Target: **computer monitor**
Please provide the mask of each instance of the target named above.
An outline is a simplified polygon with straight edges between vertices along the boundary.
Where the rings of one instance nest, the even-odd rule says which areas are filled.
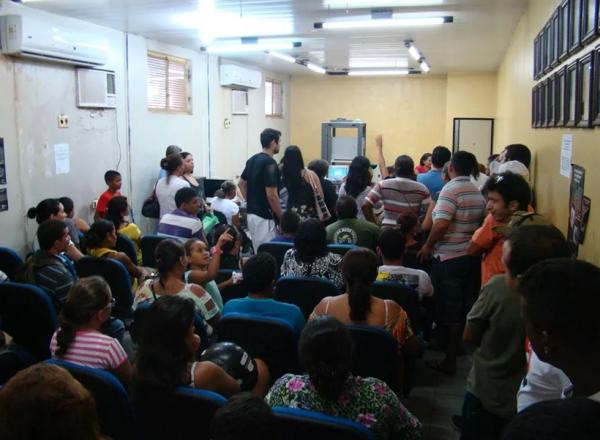
[[[335,182],[342,182],[346,177],[348,173],[349,167],[348,165],[330,165],[328,172],[328,179]]]
[[[222,184],[227,180],[223,179],[210,179],[206,178],[208,179],[204,179],[203,186],[204,198],[211,198],[215,196],[215,192],[220,189]]]

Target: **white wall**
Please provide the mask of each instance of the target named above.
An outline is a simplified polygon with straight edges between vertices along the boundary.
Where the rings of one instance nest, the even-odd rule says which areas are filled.
[[[103,173],[109,169],[118,169],[127,182],[126,121],[124,58],[124,33],[86,23],[87,28],[104,36],[109,40],[111,55],[105,68],[116,71],[117,108],[109,110],[84,110],[76,107],[76,75],[74,66],[47,63],[4,56],[0,57],[0,137],[4,137],[5,151],[7,156],[9,208],[8,212],[0,212],[0,244],[10,246],[23,253],[32,240],[37,228],[35,221],[26,219],[25,214],[28,207],[34,206],[43,198],[69,196],[74,200],[77,213],[85,218],[89,218],[89,205],[105,188]],[[70,173],[55,175],[53,145],[66,142],[70,148]],[[23,7],[5,2],[0,5],[0,14],[18,12]],[[60,113],[70,117],[70,128],[58,129],[57,118]],[[29,13],[39,15],[48,20],[57,20],[56,16],[27,8]],[[60,17],[61,22],[78,22],[71,19]]]

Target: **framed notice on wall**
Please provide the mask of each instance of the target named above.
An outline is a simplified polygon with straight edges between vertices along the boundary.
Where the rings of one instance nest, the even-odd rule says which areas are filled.
[[[577,256],[578,251],[578,247],[582,240],[583,231],[584,207],[584,195],[585,173],[585,169],[578,165],[572,165],[569,206],[569,222],[567,239],[572,246],[574,251],[574,255]]]

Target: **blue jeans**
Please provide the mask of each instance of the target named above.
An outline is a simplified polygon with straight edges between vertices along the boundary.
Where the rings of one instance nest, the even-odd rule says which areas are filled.
[[[483,406],[480,400],[476,396],[471,393],[467,392],[464,401],[462,409],[462,427],[460,440],[496,440],[500,438],[509,420],[493,414],[487,411]]]
[[[431,277],[437,299],[437,311],[436,322],[441,325],[460,325],[464,323],[466,316],[478,294],[480,286],[480,257],[463,256],[443,261],[433,258]]]

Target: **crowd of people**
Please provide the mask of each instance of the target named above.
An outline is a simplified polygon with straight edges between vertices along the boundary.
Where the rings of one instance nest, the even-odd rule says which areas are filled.
[[[600,329],[593,315],[600,305],[600,268],[571,258],[571,250],[562,233],[534,208],[529,171],[532,155],[524,144],[511,144],[483,166],[472,153],[437,146],[415,163],[409,155],[399,155],[390,169],[385,164],[382,135],[375,139],[381,180],[376,181],[368,157],[356,156],[349,165],[346,179],[337,186],[327,179],[328,162],[319,158],[306,166],[299,146],[287,146],[279,163],[274,158],[280,151],[281,132],[268,128],[260,134],[261,151],[248,159],[237,184],[226,181],[208,206],[193,175],[193,156],[169,145],[153,193],[160,207],[157,233],[164,238],[155,249],[156,268],[143,268],[140,250],[141,230],[129,218],[129,201],[121,192],[121,175],[116,171],[105,172],[106,191],[100,195],[92,225],[75,216],[71,198],[45,199],[27,213],[39,223],[33,253],[15,279],[38,285],[47,292],[59,313],[60,325],[49,345],[53,357],[112,372],[131,389],[133,404],[142,412],[159,416],[160,403],[180,385],[212,390],[232,399],[213,419],[213,439],[227,439],[266,431],[248,418],[251,413],[268,425],[273,423],[269,406],[291,406],[353,419],[372,430],[376,438],[423,438],[422,425],[384,381],[352,375],[353,343],[346,324],[364,324],[385,330],[396,340],[399,357],[407,360],[424,346],[439,347],[444,357],[426,364],[442,374],[455,375],[460,350],[472,349],[472,366],[466,382],[462,413],[451,418],[462,440],[546,438],[599,438],[598,423],[571,423],[564,437],[550,437],[558,417],[596,416],[600,411],[600,356],[596,350]],[[231,343],[214,343],[220,318],[236,312],[285,321],[298,338],[298,353],[305,373],[271,377],[268,364]],[[115,302],[107,283],[98,275],[79,279],[73,265],[86,254],[120,262],[132,278],[133,308],[147,309],[143,334],[136,347],[124,347],[125,324],[110,315]],[[0,392],[0,408],[6,408],[25,385],[31,388],[20,401],[25,412],[36,387],[42,387],[31,375],[44,375],[65,386],[51,398],[81,401],[81,412],[89,410],[89,396],[56,367],[36,365],[16,375]],[[321,299],[307,319],[296,305],[275,301],[274,288],[278,274],[329,279],[339,294]],[[372,284],[382,282],[398,284],[412,291],[427,319],[424,330],[417,334],[406,311],[395,301],[375,297]],[[220,291],[242,280],[249,296],[224,302]],[[271,241],[289,243],[280,265],[272,255],[257,250]],[[122,236],[134,243],[135,258],[118,248],[117,239]],[[328,249],[328,244],[354,244],[343,256]],[[18,428],[0,421],[0,437]],[[218,279],[220,269],[234,269],[231,279]],[[91,417],[89,431],[98,434],[97,422]],[[234,418],[249,429],[236,431]],[[205,222],[218,214],[220,224]],[[211,346],[200,355],[200,346]]]

